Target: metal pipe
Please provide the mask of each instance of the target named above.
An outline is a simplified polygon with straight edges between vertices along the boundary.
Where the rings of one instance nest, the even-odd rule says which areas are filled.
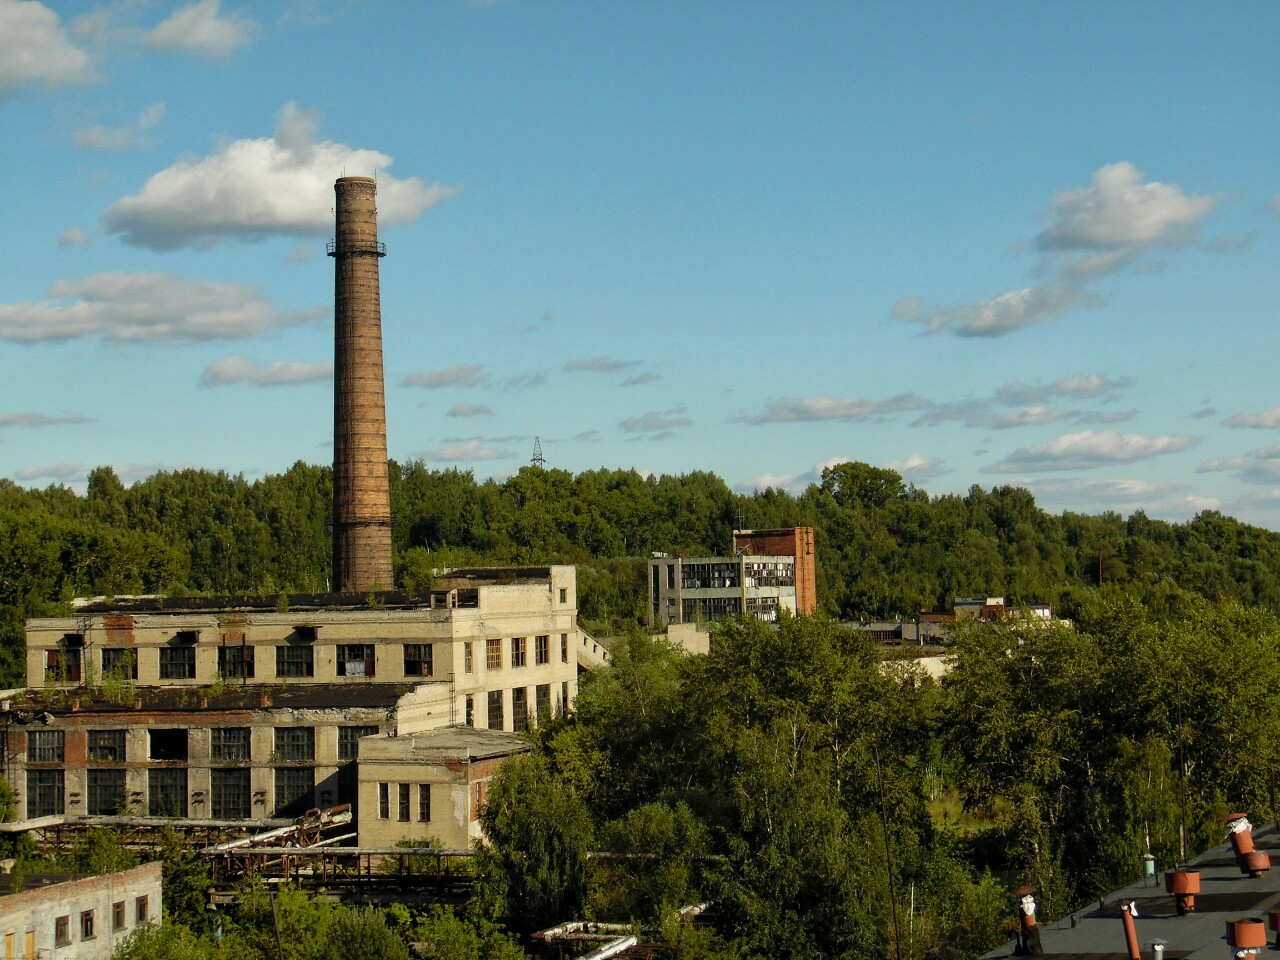
[[[1135,918],[1137,913],[1136,903],[1131,900],[1123,900],[1121,904],[1121,913],[1124,929],[1129,960],[1141,960],[1141,955],[1138,937],[1136,930]]]

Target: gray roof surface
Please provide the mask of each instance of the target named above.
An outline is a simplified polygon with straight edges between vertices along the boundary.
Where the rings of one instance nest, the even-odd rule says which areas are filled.
[[[1158,939],[1165,942],[1164,960],[1224,960],[1235,956],[1235,950],[1226,943],[1226,920],[1251,916],[1266,921],[1269,909],[1280,909],[1280,829],[1274,824],[1265,827],[1254,825],[1253,835],[1257,850],[1274,851],[1275,867],[1256,880],[1240,872],[1230,843],[1214,848],[1184,866],[1201,873],[1201,892],[1196,897],[1194,913],[1177,917],[1173,897],[1165,892],[1163,873],[1108,894],[1101,909],[1097,903],[1076,912],[1077,922],[1073,927],[1070,916],[1040,927],[1043,957],[1079,960],[1127,960],[1128,955],[1119,904],[1123,900],[1136,900],[1138,908],[1136,927],[1143,958],[1152,958],[1152,943]],[[990,958],[1011,956],[1015,943],[1011,942],[984,956]],[[1269,946],[1259,953],[1263,957],[1274,954],[1275,934],[1268,929]]]

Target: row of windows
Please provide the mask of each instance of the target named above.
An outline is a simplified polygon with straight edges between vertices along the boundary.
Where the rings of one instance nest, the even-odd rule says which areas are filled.
[[[96,910],[91,909],[80,912],[80,941],[90,941],[97,938]],[[65,947],[71,945],[71,914],[55,918],[55,947]],[[112,933],[127,930],[127,903],[123,900],[112,903]],[[135,926],[145,925],[150,919],[150,908],[149,897],[145,895],[134,899]],[[5,954],[7,958],[15,957],[14,943],[15,933],[10,932],[5,935]],[[36,956],[32,951],[35,931],[27,931],[27,955],[31,957]]]
[[[274,727],[273,759],[283,761],[315,761],[315,727]],[[213,761],[252,761],[250,728],[244,727],[210,728],[210,756]],[[148,760],[183,761],[188,760],[189,728],[155,728],[148,730]],[[126,731],[122,729],[88,730],[88,761],[98,763],[122,763],[126,761]],[[27,763],[62,763],[65,757],[65,730],[28,730],[27,735]],[[356,759],[359,739],[379,733],[377,724],[343,726],[338,728],[338,760]]]
[[[553,716],[552,684],[540,684],[534,687],[534,712],[531,717],[529,698],[529,688],[518,687],[511,690],[512,713],[512,731],[525,732],[530,729],[532,716],[536,716],[536,721],[540,726]],[[505,730],[505,691],[488,691],[486,698],[486,727],[492,730]],[[556,714],[561,714],[568,702],[569,695],[568,682],[562,682],[558,704],[554,708]],[[465,725],[474,727],[475,723],[473,696],[467,695]]]
[[[275,646],[275,676],[286,678],[314,677],[315,647],[305,641]],[[196,647],[188,642],[158,648],[159,678],[163,680],[196,680]],[[345,677],[375,677],[377,662],[374,644],[350,644],[336,646],[337,675]],[[256,647],[244,645],[226,645],[218,647],[217,668],[219,677],[225,679],[253,679],[256,673]],[[81,678],[81,649],[61,646],[55,650],[46,650],[45,679],[50,682],[79,682]],[[105,647],[101,649],[103,675],[138,680],[137,649],[133,647]],[[404,677],[434,677],[433,643],[402,644]],[[527,638],[521,637],[510,640],[510,666],[523,667],[527,662]],[[550,634],[534,637],[534,661],[537,666],[550,663]],[[503,667],[502,639],[487,640],[486,661],[489,670]],[[474,669],[473,642],[467,641],[464,648],[464,671],[471,674]],[[568,634],[560,634],[561,662],[569,662]]]
[[[409,822],[413,811],[411,793],[414,785],[406,783],[393,784],[382,782],[378,784],[378,818],[385,820],[392,819],[392,808],[393,796],[395,803],[395,819],[401,822]],[[417,820],[424,823],[431,822],[431,784],[417,784]]]
[[[251,789],[250,769],[241,768],[211,768],[207,815],[215,819],[237,819],[251,817],[253,802],[266,804],[264,792],[255,795]],[[187,817],[192,803],[201,805],[200,815],[205,816],[203,790],[189,796],[187,769],[174,767],[147,770],[146,815],[160,817]],[[89,769],[87,773],[86,813],[91,816],[114,816],[128,813],[132,805],[126,790],[125,770],[116,769]],[[316,784],[314,767],[308,766],[275,767],[274,774],[275,816],[297,816],[312,807]],[[66,805],[65,775],[63,770],[27,770],[27,818],[64,814]],[[330,790],[321,790],[320,805],[327,806],[334,802]],[[349,782],[342,791],[350,800],[355,786]]]

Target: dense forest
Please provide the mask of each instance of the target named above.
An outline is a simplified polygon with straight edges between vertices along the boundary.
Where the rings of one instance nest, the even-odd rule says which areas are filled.
[[[816,529],[820,610],[837,620],[911,617],[923,609],[946,609],[955,595],[1007,595],[1013,603],[1050,602],[1067,615],[1102,585],[1120,589],[1160,612],[1194,596],[1280,609],[1280,535],[1207,511],[1184,525],[1116,513],[1052,515],[1040,509],[1026,489],[1006,486],[932,497],[892,471],[854,462],[835,465],[798,497],[774,488],[740,495],[710,472],[648,478],[630,470],[567,471],[526,467],[507,480],[478,482],[469,472],[390,463],[394,545],[400,585],[412,588],[428,581],[432,567],[565,562],[579,564],[580,615],[588,628],[607,633],[637,622],[645,613],[644,559],[654,550],[701,555],[727,552],[733,528],[809,525]],[[23,617],[52,614],[77,595],[312,592],[327,589],[329,573],[331,471],[299,462],[286,472],[256,480],[199,470],[161,472],[126,489],[108,466],[93,470],[83,497],[62,486],[30,491],[0,480],[0,684],[19,684]]]
[[[893,472],[858,463],[836,464],[799,497],[776,490],[737,495],[713,474],[645,478],[634,472],[525,469],[501,483],[412,463],[391,465],[397,577],[410,590],[428,584],[433,567],[468,564],[576,562],[585,624],[618,633],[613,669],[584,677],[574,712],[535,731],[535,750],[496,777],[482,818],[491,843],[476,854],[476,897],[458,911],[376,913],[316,904],[286,890],[281,898],[288,956],[402,956],[407,942],[429,943],[427,957],[523,957],[530,929],[577,917],[639,922],[677,957],[961,960],[1010,937],[1011,884],[1033,883],[1046,916],[1059,916],[1137,874],[1147,852],[1165,866],[1218,840],[1222,813],[1240,807],[1261,820],[1276,816],[1280,771],[1280,536],[1209,511],[1184,524],[1115,515],[1046,514],[1027,491],[1009,486],[933,498]],[[92,473],[86,495],[0,484],[0,596],[7,683],[18,682],[23,617],[59,611],[73,595],[149,592],[278,593],[327,587],[329,471],[303,464],[257,481],[198,471],[159,474],[126,489],[106,467]],[[813,526],[817,533],[821,617],[717,624],[710,656],[689,657],[644,632],[644,559],[652,549],[703,555],[726,550],[733,527]],[[165,854],[169,927],[133,942],[120,957],[272,957],[262,892],[246,888],[242,910],[215,919],[204,908],[200,865],[177,849]],[[1053,602],[1074,624],[961,624],[953,640],[953,672],[936,684],[837,620],[903,616],[947,606],[955,595],[1005,594],[1015,602]],[[712,900],[717,922],[701,929],[674,921],[677,906]]]
[[[1257,822],[1275,817],[1280,764],[1280,620],[1255,608],[1191,598],[1177,614],[1151,616],[1138,600],[1117,592],[1083,601],[1074,627],[1015,620],[961,626],[954,645],[955,670],[936,684],[907,659],[886,661],[864,635],[822,618],[784,618],[776,629],[755,621],[717,623],[710,655],[692,656],[636,629],[617,642],[613,668],[585,677],[574,711],[535,730],[533,752],[508,763],[493,780],[481,816],[489,844],[475,848],[473,898],[453,909],[371,911],[314,902],[287,888],[276,895],[283,946],[277,946],[271,906],[263,889],[247,883],[235,909],[207,911],[208,863],[176,842],[163,851],[167,926],[144,934],[117,952],[117,960],[407,959],[410,941],[438,960],[516,960],[540,954],[529,932],[578,918],[633,923],[675,960],[884,960],[968,960],[1010,939],[1015,922],[1010,887],[1031,883],[1046,917],[1062,916],[1138,875],[1146,853],[1164,868],[1221,840],[1221,817],[1227,810],[1246,809]],[[102,829],[78,842],[79,869],[101,868],[129,855]],[[709,925],[681,923],[679,907],[710,902]],[[48,868],[20,850],[18,870]]]

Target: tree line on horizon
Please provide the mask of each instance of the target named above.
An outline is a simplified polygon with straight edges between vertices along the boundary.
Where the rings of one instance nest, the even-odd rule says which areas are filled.
[[[1132,594],[1157,611],[1173,611],[1187,599],[1232,600],[1280,611],[1280,535],[1209,510],[1182,524],[1153,519],[1142,513],[1047,513],[1023,487],[973,487],[965,494],[931,495],[890,470],[855,462],[836,464],[799,495],[773,488],[742,495],[711,472],[656,476],[607,467],[578,473],[527,466],[506,480],[477,480],[470,471],[431,468],[421,461],[389,462],[397,586],[419,590],[430,582],[430,570],[447,566],[570,563],[578,565],[581,620],[594,631],[613,632],[647,615],[646,559],[653,550],[703,557],[728,553],[734,528],[814,527],[820,613],[841,620],[909,619],[923,610],[947,610],[955,596],[1005,595],[1011,603],[1050,603],[1067,616],[1099,588]],[[109,466],[91,470],[84,496],[60,485],[33,490],[0,480],[0,683],[20,683],[24,618],[58,613],[73,596],[147,593],[276,595],[327,590],[331,567],[331,469],[299,462],[284,472],[256,479],[199,469],[159,472],[126,488]]]

